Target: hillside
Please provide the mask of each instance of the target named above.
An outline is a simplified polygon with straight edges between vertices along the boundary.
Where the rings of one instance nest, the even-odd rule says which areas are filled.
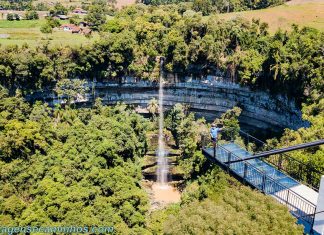
[[[258,18],[263,22],[267,22],[269,25],[269,29],[270,33],[274,33],[279,28],[286,30],[290,30],[293,23],[302,26],[309,26],[324,31],[324,1],[318,0],[293,0],[283,5],[267,9],[219,14],[219,18],[227,20],[238,17],[242,17],[250,20],[254,18]],[[42,19],[38,21],[30,21],[10,22],[6,20],[0,20],[0,44],[5,45],[9,45],[16,44],[21,45],[24,43],[34,46],[43,41],[51,40],[51,44],[62,45],[74,45],[87,44],[92,42],[98,38],[98,34],[94,33],[92,38],[88,39],[81,35],[74,35],[58,30],[54,30],[53,34],[46,36],[40,32],[40,27],[46,22]],[[136,0],[118,0],[115,5],[120,8],[124,6],[132,3]],[[39,16],[43,19],[44,12]],[[77,1],[70,1],[70,3],[77,3]],[[62,4],[67,3],[61,0]]]
[[[47,22],[43,19],[39,20],[33,20],[25,21],[27,20],[19,21],[14,21],[0,20],[0,44],[3,45],[15,45],[13,44],[21,45],[25,43],[32,47],[36,46],[43,42],[50,40],[52,45],[70,45],[76,46],[88,44],[94,41],[99,37],[97,33],[93,33],[92,38],[87,38],[80,34],[72,34],[61,30],[55,29],[52,34],[48,35],[41,34],[40,27]]]
[[[62,3],[65,7],[78,7],[82,6],[83,3],[89,4],[92,2],[90,1],[70,0],[53,0],[55,1],[49,0],[38,0],[33,4],[40,3],[45,3],[50,5],[51,6],[55,5],[56,2],[58,2]],[[114,1],[107,1],[110,2],[116,2],[115,6],[118,8],[122,8],[122,7],[136,3],[136,0],[118,0]]]
[[[316,0],[294,0],[282,5],[276,7],[259,10],[239,12],[220,14],[220,18],[228,20],[238,17],[242,17],[250,20],[254,18],[258,18],[263,22],[267,22],[269,25],[269,31],[272,33],[280,28],[289,30],[292,24],[296,24],[302,26],[307,26],[316,28],[324,32],[324,1]]]

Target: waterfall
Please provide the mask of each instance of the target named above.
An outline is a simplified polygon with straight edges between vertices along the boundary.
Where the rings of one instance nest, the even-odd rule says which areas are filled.
[[[159,89],[159,127],[158,146],[157,155],[158,159],[157,172],[157,182],[162,185],[166,185],[168,180],[168,167],[167,152],[165,149],[164,137],[163,132],[164,127],[163,100],[163,63],[164,61],[162,57],[160,59],[160,68]]]

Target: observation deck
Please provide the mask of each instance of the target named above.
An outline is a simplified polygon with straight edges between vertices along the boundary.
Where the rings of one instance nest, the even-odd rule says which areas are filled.
[[[305,233],[310,233],[314,222],[314,215],[316,211],[316,206],[318,198],[318,194],[317,189],[310,184],[302,183],[288,174],[285,170],[289,169],[288,164],[293,161],[284,161],[282,155],[273,156],[273,158],[260,158],[246,159],[253,157],[254,154],[248,151],[240,144],[231,141],[226,143],[220,144],[215,148],[206,146],[202,150],[204,155],[211,161],[220,166],[242,182],[251,186],[251,187],[259,190],[265,194],[275,198],[278,202],[287,206],[292,214],[298,219],[298,223],[304,224],[305,229]],[[317,173],[320,178],[321,172],[306,172],[309,175],[313,175]],[[298,172],[296,175],[302,176],[302,172]],[[281,161],[273,161],[274,158]],[[299,165],[298,170],[302,169]],[[290,158],[287,154],[286,157]]]

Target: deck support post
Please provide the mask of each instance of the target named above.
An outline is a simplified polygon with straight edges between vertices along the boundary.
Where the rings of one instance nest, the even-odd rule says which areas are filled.
[[[246,180],[247,174],[248,166],[244,161],[244,167],[243,180],[244,184],[246,184]]]
[[[286,201],[286,205],[288,205],[289,201],[289,195],[290,191],[291,190],[287,189],[287,196]]]
[[[278,169],[281,170],[282,168],[282,154],[279,154],[279,158]]]
[[[265,173],[263,173],[262,180],[262,190],[265,194],[266,188],[266,177]]]
[[[230,152],[229,151],[227,157],[228,157],[227,161],[228,159],[227,163],[228,161],[227,166],[227,170],[229,173],[230,168],[231,154],[233,153]]]

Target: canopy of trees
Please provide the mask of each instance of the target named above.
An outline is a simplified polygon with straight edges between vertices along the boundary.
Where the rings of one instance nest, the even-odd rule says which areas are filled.
[[[208,15],[211,13],[220,13],[238,11],[250,10],[255,9],[260,9],[272,6],[283,4],[287,0],[265,0],[261,1],[257,0],[225,0],[223,1],[215,0],[161,0],[143,0],[142,2],[148,5],[152,5],[157,6],[155,5],[170,4],[180,4],[182,9],[191,9],[200,12],[204,15]]]
[[[50,108],[45,104],[37,103],[30,107],[18,94],[14,97],[9,97],[5,90],[1,89],[0,97],[0,224],[13,226],[17,225],[24,226],[29,225],[40,226],[44,225],[53,226],[77,224],[83,225],[114,226],[119,234],[129,234],[133,231],[138,234],[144,234],[145,214],[148,209],[148,200],[145,192],[140,188],[141,170],[137,160],[146,151],[145,120],[123,105],[119,105],[113,108],[105,107],[98,101],[93,109]]]
[[[189,176],[181,204],[173,206],[169,209],[148,214],[149,207],[147,194],[140,186],[141,175],[140,159],[147,150],[146,133],[149,122],[124,105],[120,104],[114,107],[105,107],[98,98],[92,108],[73,109],[69,106],[52,108],[43,103],[37,102],[31,106],[24,101],[19,90],[15,96],[10,97],[5,89],[0,88],[0,223],[4,226],[64,226],[68,225],[97,226],[113,226],[116,234],[162,234],[215,233],[215,231],[232,231],[239,234],[256,234],[260,232],[266,234],[301,234],[302,228],[296,225],[295,221],[286,208],[278,204],[272,199],[239,184],[217,168],[202,171],[205,161],[199,149],[199,133],[207,130],[203,120],[194,121],[193,114],[188,113],[183,106],[177,105],[169,114],[171,120],[176,120],[176,124],[171,128],[177,137],[182,154],[182,160]]]
[[[11,93],[17,88],[22,88],[24,92],[53,86],[59,80],[64,79],[79,78],[103,80],[108,79],[117,79],[125,75],[131,75],[145,79],[157,79],[158,64],[155,59],[161,55],[166,58],[165,70],[172,73],[201,75],[220,73],[231,81],[235,81],[242,84],[283,92],[300,100],[309,95],[315,84],[320,85],[323,74],[323,54],[321,48],[324,38],[324,34],[314,29],[308,28],[299,29],[296,25],[291,33],[279,31],[271,37],[267,31],[267,25],[255,19],[252,23],[239,19],[227,21],[220,20],[214,15],[205,18],[199,13],[189,10],[181,13],[180,7],[170,7],[162,6],[158,9],[142,5],[138,5],[123,9],[117,13],[115,17],[99,27],[99,23],[92,26],[103,30],[102,36],[95,44],[78,47],[51,47],[46,43],[35,48],[12,46],[0,46],[0,84],[8,88]],[[89,15],[95,22],[101,21],[95,13]],[[44,28],[44,32],[51,31]]]
[[[163,228],[164,234],[262,234],[303,234],[302,226],[294,225],[294,219],[283,206],[278,204],[271,198],[265,196],[235,182],[226,175],[219,168],[215,168],[200,176],[198,180],[188,184],[183,195],[181,206],[168,212]]]
[[[171,73],[202,75],[221,73],[227,80],[257,88],[280,92],[296,98],[303,107],[304,118],[310,121],[310,127],[295,131],[287,130],[280,141],[272,140],[270,144],[282,146],[322,138],[324,134],[323,112],[324,72],[323,46],[324,34],[314,29],[293,27],[291,33],[279,31],[274,35],[268,35],[267,25],[255,19],[250,23],[238,18],[228,21],[219,20],[216,15],[204,16],[211,13],[209,6],[214,2],[196,0],[190,9],[184,4],[155,7],[140,5],[125,8],[118,12],[113,19],[106,21],[101,10],[95,6],[90,9],[89,19],[94,29],[101,30],[101,37],[95,44],[76,47],[53,47],[47,43],[31,49],[28,45],[18,46],[0,46],[0,85],[6,87],[0,89],[0,225],[63,225],[68,224],[107,225],[107,220],[121,234],[143,234],[155,231],[171,234],[224,231],[237,234],[302,234],[301,228],[294,224],[294,220],[285,208],[276,204],[273,200],[242,186],[217,170],[206,172],[208,165],[200,150],[202,144],[201,133],[208,132],[204,119],[197,120],[187,107],[179,104],[172,108],[167,115],[166,123],[181,151],[180,164],[185,173],[186,185],[182,203],[160,213],[147,220],[148,202],[147,196],[140,186],[141,172],[139,159],[145,152],[147,147],[145,134],[147,121],[124,105],[104,107],[98,99],[93,108],[72,109],[69,105],[85,93],[84,81],[95,79],[99,81],[121,78],[126,75],[156,80],[158,68],[157,57],[164,56],[166,60],[164,69]],[[52,108],[43,103],[27,104],[21,96],[39,89],[53,89],[63,98],[67,98],[67,106]],[[323,148],[313,148],[299,153],[294,156],[321,169],[323,165]],[[237,108],[226,112],[217,122],[238,130],[237,116],[242,111]],[[157,102],[153,99],[149,106],[153,121],[158,109]],[[234,11],[234,2],[230,5],[216,6],[218,11]],[[54,22],[50,19],[42,31],[50,33]],[[228,139],[230,133],[224,132],[224,137]],[[58,5],[56,11],[65,10]]]
[[[34,20],[39,19],[39,15],[38,14],[35,10],[31,11],[26,11],[25,15],[25,19],[28,20]]]
[[[2,9],[9,10],[22,10],[31,9],[32,7],[32,1],[34,0],[17,0],[13,1],[1,0],[0,2],[0,6]]]
[[[181,203],[170,207],[167,210],[159,211],[152,213],[148,222],[148,227],[156,234],[162,233],[165,234],[288,234],[303,234],[303,227],[294,224],[295,219],[291,217],[288,211],[284,206],[280,205],[272,198],[252,190],[238,182],[216,166],[207,161],[201,152],[201,135],[208,134],[209,130],[203,120],[195,120],[192,113],[188,112],[183,105],[177,104],[169,112],[167,116],[167,127],[172,133],[179,144],[181,152],[180,160],[180,166],[184,171],[186,180],[185,180]],[[240,110],[236,107],[223,114],[221,118],[214,121],[217,123],[222,123],[224,127],[222,134],[222,139],[226,138],[228,134],[225,130],[239,128],[237,119],[240,114]]]

